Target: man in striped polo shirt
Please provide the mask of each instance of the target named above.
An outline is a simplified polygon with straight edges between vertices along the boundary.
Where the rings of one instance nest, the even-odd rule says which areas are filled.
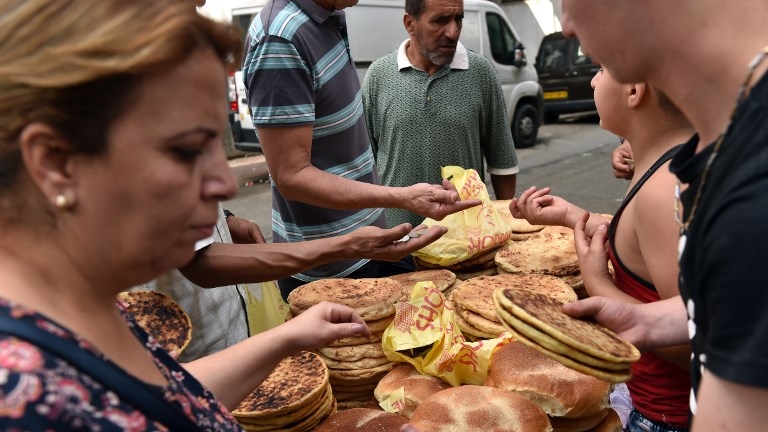
[[[335,236],[366,226],[386,227],[382,207],[403,208],[438,221],[447,215],[480,204],[477,200],[460,202],[456,189],[446,180],[439,186],[423,183],[405,187],[393,188],[379,185],[364,117],[360,85],[350,54],[343,8],[355,5],[357,0],[270,0],[249,26],[243,72],[253,119],[268,166],[273,188],[273,237],[275,242],[295,242]],[[306,282],[328,277],[380,277],[412,270],[410,263],[388,263],[361,259],[340,261],[314,268],[278,282],[284,297],[291,291]]]

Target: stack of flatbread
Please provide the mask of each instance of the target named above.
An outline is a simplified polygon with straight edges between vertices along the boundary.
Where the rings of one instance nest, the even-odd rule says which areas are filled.
[[[520,342],[512,342],[497,350],[492,358],[491,368],[487,384],[502,389],[516,392],[539,406],[549,417],[555,431],[582,432],[592,430],[611,414],[609,399],[613,386],[608,382],[566,367]],[[617,430],[621,430],[621,423],[619,419]]]
[[[283,359],[263,383],[235,408],[232,413],[246,431],[290,431],[299,432],[312,430],[327,418],[336,412],[336,403],[329,382],[329,370],[316,354],[309,352],[302,352],[296,355]]]
[[[455,274],[449,270],[445,269],[435,269],[431,270],[425,270],[406,273],[387,277],[398,282],[403,286],[403,296],[401,301],[408,301],[415,285],[420,282],[433,282],[438,289],[447,297],[453,289],[461,283],[457,278]]]
[[[498,274],[494,260],[498,247],[486,251],[478,254],[452,265],[446,266],[442,266],[424,261],[417,257],[413,257],[418,270],[438,269],[443,269],[448,270],[454,273],[456,278],[463,281],[477,276]]]
[[[178,357],[189,344],[192,337],[192,326],[190,318],[182,308],[169,296],[160,292],[149,290],[137,290],[118,293],[117,300],[121,302],[137,324],[174,358]]]
[[[563,303],[549,296],[528,290],[509,288],[501,288],[494,292],[493,297],[497,313],[504,327],[511,332],[517,340],[572,369],[616,384],[627,381],[631,378],[630,365],[640,359],[640,352],[633,346],[600,324],[573,318],[562,312],[561,308]]]
[[[496,253],[495,260],[499,274],[524,274],[531,273],[552,275],[561,278],[574,288],[578,293],[583,289],[583,284],[580,274],[578,258],[574,244],[573,230],[567,227],[555,226],[547,226],[524,241],[509,241]]]
[[[496,311],[493,299],[493,291],[498,288],[514,288],[530,290],[551,296],[564,303],[575,301],[577,297],[573,289],[565,282],[559,278],[553,276],[540,274],[504,274],[502,275],[476,277],[465,281],[453,291],[451,301],[456,313],[456,322],[463,333],[479,338],[489,339],[498,337],[506,331]]]
[[[355,309],[366,322],[372,334],[370,337],[352,337],[338,340],[318,350],[318,354],[328,367],[334,396],[338,402],[338,409],[365,407],[373,400],[373,392],[380,379],[396,365],[385,356],[382,347],[382,334],[394,318],[395,304],[403,299],[404,289],[402,283],[386,278],[352,279],[339,278],[315,281],[299,287],[288,296],[288,301],[292,314],[296,316],[321,301],[329,301],[345,305]]]

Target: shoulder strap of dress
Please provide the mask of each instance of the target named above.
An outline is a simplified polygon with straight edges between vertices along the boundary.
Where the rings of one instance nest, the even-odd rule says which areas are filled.
[[[93,378],[114,393],[148,417],[157,421],[174,431],[200,431],[199,427],[190,419],[155,393],[146,388],[137,380],[115,365],[104,361],[97,357],[93,353],[83,349],[74,349],[71,342],[57,337],[30,323],[22,320],[14,319],[6,315],[0,315],[0,331],[26,340],[66,361]]]

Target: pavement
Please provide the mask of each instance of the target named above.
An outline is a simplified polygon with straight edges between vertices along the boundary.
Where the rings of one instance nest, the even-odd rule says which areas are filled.
[[[268,171],[266,161],[262,154],[255,154],[233,159],[229,161],[229,165],[236,179],[239,186],[243,186],[261,179],[268,177]]]

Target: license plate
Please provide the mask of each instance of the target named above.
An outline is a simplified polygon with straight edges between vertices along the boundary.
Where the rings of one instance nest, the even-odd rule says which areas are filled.
[[[546,100],[560,99],[564,99],[568,98],[568,91],[552,91],[548,92],[544,92],[543,97]]]

